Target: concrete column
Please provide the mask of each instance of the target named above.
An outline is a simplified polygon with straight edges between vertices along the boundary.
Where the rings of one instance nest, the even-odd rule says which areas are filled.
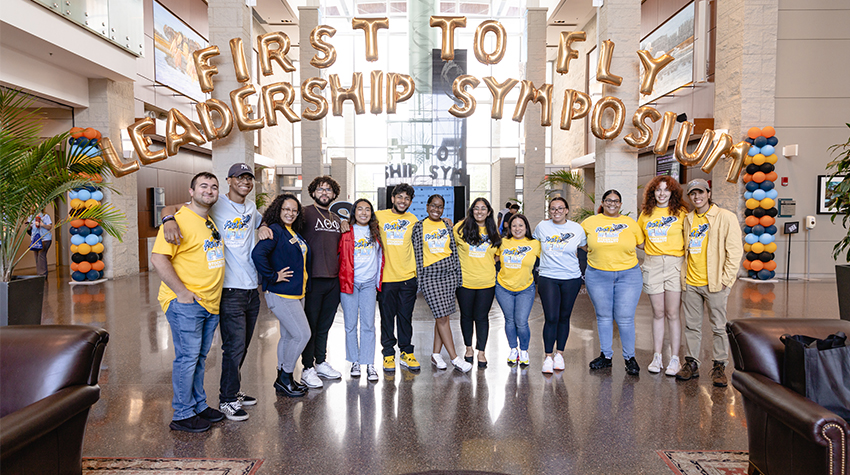
[[[533,229],[544,217],[545,192],[538,186],[545,173],[545,128],[540,125],[539,116],[539,105],[535,104],[528,107],[523,123],[525,134],[524,176],[523,185],[523,209]],[[536,87],[542,87],[546,79],[546,20],[548,8],[530,7],[525,11],[526,61],[525,79],[533,82]]]
[[[355,175],[354,164],[348,157],[332,157],[331,174],[340,186],[339,201],[347,201],[352,203],[355,199],[354,193],[355,191]]]
[[[127,275],[137,274],[139,270],[139,242],[137,222],[138,217],[137,188],[137,174],[131,173],[123,177],[111,179],[111,185],[114,191],[104,188],[104,202],[109,203],[125,214],[127,222],[127,230],[122,237],[121,241],[105,234],[103,243],[105,248],[103,256],[105,277],[110,279]],[[121,135],[121,131],[134,122],[134,101],[133,84],[129,82],[117,82],[107,79],[89,79],[89,89],[90,107],[75,114],[76,124],[82,127],[92,127],[101,131],[102,135],[110,138],[119,156],[123,156]]]
[[[231,57],[229,41],[234,38],[241,38],[246,59],[249,63],[249,69],[256,84],[255,71],[250,70],[251,53],[253,43],[251,27],[252,16],[250,8],[241,0],[208,0],[210,44],[219,45],[222,54],[212,61],[218,68],[218,74],[213,77],[215,87],[211,96],[231,106],[230,92],[245,85],[237,81]],[[243,162],[253,169],[254,159],[254,133],[249,131],[241,132],[234,123],[234,128],[227,137],[212,142],[213,173],[219,178],[221,194],[229,190],[225,182],[231,164]],[[255,117],[262,115],[262,111],[254,110]],[[248,197],[253,201],[253,195]]]
[[[610,69],[611,73],[623,77],[620,87],[604,84],[603,95],[621,98],[625,106],[627,122],[638,106],[640,81],[639,72],[640,63],[636,52],[640,49],[639,42],[641,27],[641,0],[606,0],[603,7],[599,8],[597,19],[597,45],[600,49],[603,41],[610,40],[615,43]],[[596,140],[595,193],[597,204],[601,202],[602,194],[609,189],[615,189],[621,193],[623,200],[622,213],[637,218],[637,186],[638,166],[637,151],[622,140],[629,125],[628,123],[622,133],[612,140]],[[591,64],[590,71],[595,71],[597,65]],[[595,73],[591,73],[591,80],[595,80]],[[610,124],[610,117],[604,124]]]
[[[516,159],[512,157],[503,157],[494,164],[493,191],[494,192],[492,205],[494,209],[499,210],[503,208],[505,203],[509,200],[516,197]]]
[[[301,120],[301,126],[302,162],[301,166],[303,179],[302,196],[302,203],[307,206],[313,202],[307,190],[308,184],[316,177],[324,174],[322,147],[322,141],[324,130],[324,120],[317,121]],[[310,33],[320,22],[319,6],[299,6],[299,24],[300,37],[299,58],[300,76],[302,81],[314,77],[322,77],[322,70],[310,65],[310,60],[316,52],[310,45]]]

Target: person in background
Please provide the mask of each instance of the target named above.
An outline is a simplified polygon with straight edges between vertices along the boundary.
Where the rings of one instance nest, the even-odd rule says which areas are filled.
[[[31,218],[27,224],[30,228],[31,238],[31,244],[30,249],[33,251],[36,264],[37,275],[47,277],[48,275],[48,267],[47,256],[52,243],[52,234],[53,224],[49,215],[44,212],[40,212]]]
[[[506,213],[500,215],[499,228],[499,232],[503,235],[510,235],[509,231],[506,231],[506,226],[508,222],[514,216],[519,213],[520,207],[518,203],[514,202],[506,202]]]

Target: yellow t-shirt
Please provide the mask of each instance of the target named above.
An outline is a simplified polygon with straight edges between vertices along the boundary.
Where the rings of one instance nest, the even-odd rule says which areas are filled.
[[[304,264],[303,286],[301,295],[299,296],[279,294],[275,294],[283,298],[299,300],[305,297],[308,279],[307,262],[307,253],[308,247],[306,241],[300,236],[289,226],[285,225],[286,229],[297,239],[302,252],[302,256]]]
[[[661,255],[684,256],[684,242],[683,225],[686,214],[683,210],[677,215],[671,216],[666,208],[656,207],[649,216],[641,212],[637,222],[645,236],[645,252],[649,255]]]
[[[375,211],[375,215],[378,221],[383,243],[384,262],[383,282],[402,282],[416,277],[416,266],[411,239],[413,225],[419,220],[411,213],[407,212],[401,215],[395,214],[391,209]]]
[[[687,260],[686,283],[693,286],[708,286],[707,269],[707,240],[709,228],[709,222],[706,216],[695,214],[692,225],[688,235],[688,255]]]
[[[451,239],[450,231],[446,228],[446,224],[441,221],[434,221],[427,218],[423,220],[423,267],[426,267],[450,256],[452,251],[450,243]]]
[[[463,287],[470,289],[483,289],[493,287],[496,281],[495,256],[498,249],[491,244],[485,227],[479,227],[479,232],[482,237],[482,243],[477,246],[470,245],[461,238],[460,232],[465,222],[461,221],[454,226],[453,230],[463,277]]]
[[[501,264],[501,269],[498,275],[498,283],[507,290],[517,292],[527,289],[533,282],[533,276],[532,272],[536,259],[540,257],[541,247],[540,242],[534,239],[523,238],[519,240],[513,238],[504,239],[498,251]]]
[[[600,213],[585,219],[581,224],[587,236],[588,256],[588,265],[595,269],[609,271],[620,271],[630,269],[638,264],[635,247],[644,242],[644,235],[635,220],[627,216],[608,217]]]
[[[213,239],[212,232],[207,226],[206,222],[213,223],[211,219],[207,221],[185,205],[174,215],[183,237],[179,246],[168,243],[164,238],[162,226],[159,230],[151,252],[168,256],[176,273],[187,289],[202,299],[198,303],[212,314],[219,314],[219,308],[225,268],[223,241]],[[176,298],[176,294],[163,282],[159,288],[158,299],[164,313],[168,309],[170,302]]]

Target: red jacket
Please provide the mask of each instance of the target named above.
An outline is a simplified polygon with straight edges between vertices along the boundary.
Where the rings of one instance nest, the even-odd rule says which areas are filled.
[[[348,231],[342,234],[339,243],[338,251],[339,257],[339,276],[341,293],[353,294],[354,272],[354,262],[353,264],[355,243],[353,224]],[[380,269],[377,281],[377,291],[381,290],[384,265],[384,258],[380,242],[378,242],[378,250],[381,261],[380,264]]]

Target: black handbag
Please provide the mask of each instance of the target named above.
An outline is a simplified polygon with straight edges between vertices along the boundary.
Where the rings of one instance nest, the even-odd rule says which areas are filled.
[[[785,346],[783,370],[783,385],[808,398],[845,419],[850,421],[850,348],[847,344],[847,337],[842,331],[822,339],[801,335],[784,335],[780,338]]]

